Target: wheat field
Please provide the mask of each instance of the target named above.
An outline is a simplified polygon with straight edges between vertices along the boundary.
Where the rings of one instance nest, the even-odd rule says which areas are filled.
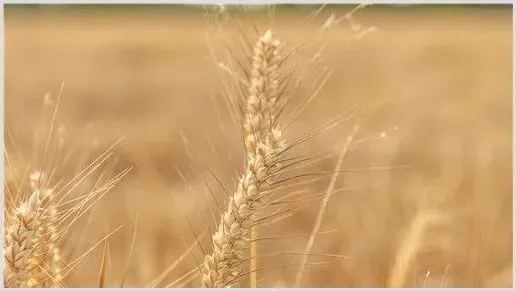
[[[232,11],[233,19],[215,19],[202,8],[163,7],[117,8],[88,7],[40,9],[5,5],[5,91],[6,203],[16,188],[21,193],[14,204],[5,206],[6,211],[20,204],[16,217],[6,217],[6,225],[24,217],[35,203],[43,203],[58,193],[40,191],[36,200],[29,198],[35,180],[28,175],[41,170],[61,186],[77,175],[84,178],[67,195],[71,202],[56,201],[57,209],[49,208],[49,217],[66,214],[67,221],[45,229],[54,232],[41,247],[61,258],[59,287],[118,287],[123,279],[125,287],[295,287],[512,287],[512,12],[510,6],[462,7],[367,6],[353,14],[354,25],[342,22],[318,34],[333,12],[338,18],[354,8],[350,6],[327,6],[306,23],[302,21],[318,8]],[[225,96],[237,94],[232,85],[240,82],[223,60],[228,58],[241,59],[244,45],[250,45],[249,62],[256,61],[255,71],[248,71],[251,81],[268,72],[255,91],[273,96],[265,103],[258,97],[244,101],[242,117]],[[283,94],[273,79],[283,83],[281,67],[294,76],[289,84],[295,86],[284,109],[274,97]],[[88,175],[80,171],[115,142],[108,159]],[[229,254],[211,256],[215,242],[235,246]],[[280,62],[293,46],[309,40],[311,45],[293,51],[284,64]],[[37,284],[42,271],[34,269],[25,285]],[[324,210],[316,236],[310,237],[322,206]],[[20,242],[5,225],[6,243]],[[354,107],[362,110],[351,119],[341,118]],[[261,206],[260,194],[277,202]],[[238,231],[224,220],[238,221]],[[264,182],[263,176],[275,178],[273,185]],[[241,237],[224,240],[225,233]],[[284,50],[276,53],[276,45],[286,45]],[[261,57],[251,55],[260,47]],[[4,266],[8,256],[4,242]],[[237,17],[244,31],[237,30]],[[252,179],[241,174],[251,171]],[[281,155],[288,148],[289,157]]]

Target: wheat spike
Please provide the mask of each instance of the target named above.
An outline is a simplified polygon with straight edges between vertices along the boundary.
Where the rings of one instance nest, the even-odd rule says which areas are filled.
[[[278,162],[278,156],[285,147],[285,143],[282,139],[282,132],[275,124],[276,105],[279,97],[278,83],[278,68],[281,62],[279,51],[280,42],[272,40],[272,33],[269,29],[257,42],[255,46],[249,88],[243,120],[243,127],[245,143],[247,154],[247,164],[245,172],[242,176],[237,190],[229,200],[226,210],[219,223],[218,229],[212,238],[213,246],[213,253],[205,257],[202,269],[202,282],[204,287],[230,287],[232,282],[241,274],[241,265],[244,260],[245,251],[248,247],[248,236],[254,225],[253,220],[255,212],[262,203],[260,194],[267,190],[266,178],[277,171],[282,167]]]
[[[5,228],[4,261],[4,287],[53,287],[58,281],[58,276],[59,269],[52,267],[59,258],[59,252],[56,244],[57,236],[55,227],[56,221],[54,221],[57,212],[54,201],[54,192],[50,189],[41,190],[36,189],[28,199],[20,204],[13,212],[10,217]]]
[[[273,41],[271,30],[267,30],[255,45],[252,63],[251,79],[249,83],[249,95],[246,101],[246,115],[243,121],[243,127],[245,138],[245,144],[248,160],[256,159],[256,141],[262,141],[268,132],[277,117],[277,103],[279,96],[279,66],[282,59],[280,53],[280,41]],[[256,288],[258,279],[257,268],[257,244],[258,232],[255,226],[251,229],[250,287]]]
[[[249,90],[246,102],[246,109],[243,121],[243,129],[245,137],[245,145],[249,159],[256,153],[256,141],[263,141],[265,137],[269,132],[277,116],[277,103],[279,96],[279,68],[282,58],[280,54],[280,45],[279,41],[273,41],[271,30],[267,30],[263,36],[258,40],[255,46],[252,61],[251,79],[249,83]]]

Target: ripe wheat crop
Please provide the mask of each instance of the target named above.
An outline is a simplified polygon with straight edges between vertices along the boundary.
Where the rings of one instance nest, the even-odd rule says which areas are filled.
[[[299,11],[291,7],[270,4],[254,11],[251,6],[214,5],[185,10],[155,12],[151,10],[59,12],[47,14],[7,8],[6,50],[7,66],[4,197],[4,288],[115,287],[194,287],[217,288],[246,287],[474,287],[511,286],[512,252],[509,243],[509,165],[501,155],[507,152],[507,127],[505,107],[509,70],[481,58],[487,50],[497,64],[504,63],[508,17],[504,12],[470,12],[474,21],[499,27],[479,39],[475,33],[467,40],[459,14],[451,20],[436,12],[411,11],[391,15],[392,7],[323,5]],[[21,103],[24,95],[17,78],[26,75],[26,58],[36,63],[41,58],[63,61],[38,78],[65,78],[57,94],[46,94],[41,102]],[[467,72],[476,72],[478,90],[465,90],[469,81]],[[414,25],[418,14],[443,20]],[[478,96],[486,90],[498,98],[490,103]],[[30,125],[21,122],[17,116],[31,112]],[[482,41],[483,51],[471,49],[469,60],[464,48],[477,46]],[[496,78],[497,90],[482,88]],[[472,61],[485,62],[486,70],[475,68]],[[52,46],[36,36],[51,35]],[[77,45],[64,41],[77,33]],[[42,90],[36,78],[29,90]],[[477,102],[469,107],[458,96]],[[455,118],[446,118],[444,112],[452,112]],[[500,112],[493,117],[488,108]]]

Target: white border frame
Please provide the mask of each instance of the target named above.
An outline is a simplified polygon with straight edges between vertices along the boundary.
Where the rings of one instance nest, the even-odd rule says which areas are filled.
[[[472,1],[462,0],[421,1],[405,0],[396,0],[398,1],[388,0],[360,1],[338,0],[307,0],[303,1],[289,0],[273,0],[269,1],[263,0],[221,0],[217,1],[203,0],[180,1],[176,0],[169,1],[165,0],[114,0],[76,0],[70,1],[48,0],[43,1],[31,0],[4,0],[4,4],[262,4],[260,5],[269,4],[357,4],[361,3],[382,4],[514,4],[513,0]]]

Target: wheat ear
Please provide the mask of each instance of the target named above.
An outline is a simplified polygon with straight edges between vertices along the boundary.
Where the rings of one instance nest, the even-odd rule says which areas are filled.
[[[55,287],[59,282],[59,269],[52,267],[58,259],[57,233],[55,227],[57,221],[55,221],[57,210],[54,201],[55,196],[51,189],[40,190],[36,189],[28,199],[20,204],[12,213],[5,228],[4,259],[4,287]]]
[[[276,173],[282,167],[279,163],[279,155],[285,147],[285,143],[282,139],[282,132],[276,124],[276,107],[279,96],[279,76],[278,69],[282,60],[280,53],[280,42],[272,40],[272,33],[269,29],[256,43],[252,63],[251,77],[243,120],[244,142],[247,155],[246,160],[247,164],[245,172],[242,176],[237,190],[230,198],[226,210],[219,223],[218,229],[212,238],[213,246],[213,253],[205,257],[202,269],[202,282],[204,287],[229,287],[241,275],[241,265],[245,258],[244,255],[249,243],[248,236],[250,232],[256,234],[254,219],[255,212],[262,203],[262,194],[268,190],[267,178]],[[255,273],[256,269],[251,269],[251,274]],[[256,268],[254,263],[251,268]]]
[[[247,159],[251,160],[256,158],[256,141],[262,141],[268,132],[277,117],[277,103],[279,96],[279,66],[281,61],[280,48],[280,42],[272,40],[272,33],[269,29],[259,40],[255,45],[252,63],[251,79],[249,83],[249,88],[248,97],[246,101],[246,116],[243,121],[243,127],[246,151],[248,156]],[[258,274],[257,269],[258,245],[257,247],[258,233],[257,227],[253,227],[251,231],[250,272],[250,288],[257,288]]]

